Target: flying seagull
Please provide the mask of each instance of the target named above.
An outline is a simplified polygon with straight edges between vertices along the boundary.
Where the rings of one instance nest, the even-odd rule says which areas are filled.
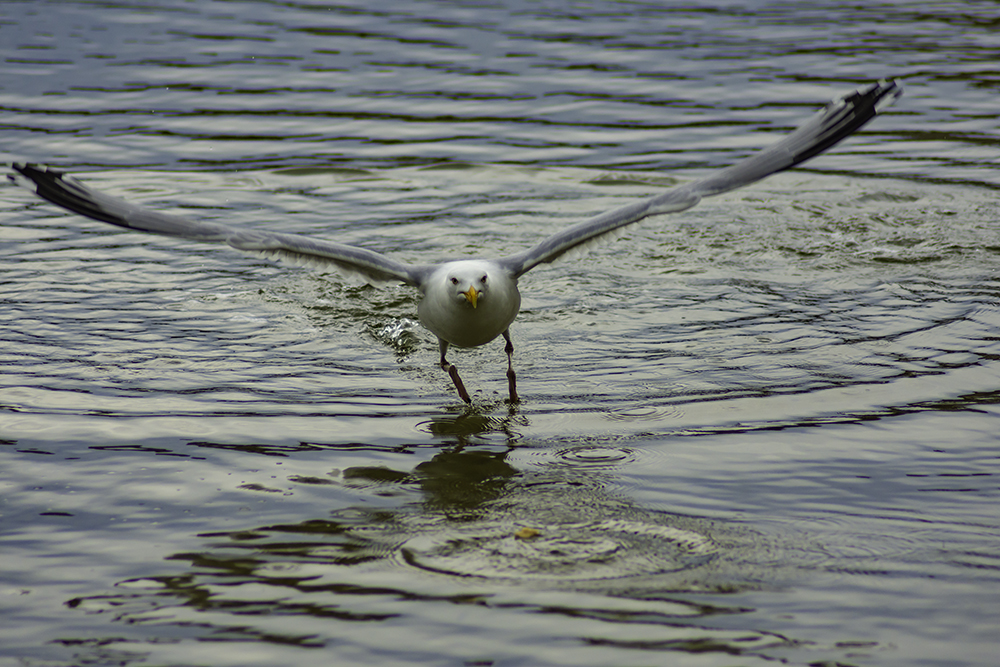
[[[445,358],[450,346],[477,347],[503,336],[508,363],[509,396],[511,403],[519,402],[509,328],[520,309],[519,277],[540,264],[550,263],[569,253],[574,255],[607,237],[615,237],[623,228],[651,216],[679,212],[695,206],[702,198],[728,192],[792,167],[828,149],[858,130],[898,98],[902,91],[894,81],[882,80],[835,100],[782,140],[746,159],[703,178],[673,188],[655,196],[605,212],[556,233],[527,250],[502,258],[453,260],[436,264],[410,265],[366,249],[297,235],[242,229],[232,226],[160,213],[89,188],[62,171],[42,165],[17,163],[11,166],[21,175],[8,178],[35,191],[40,197],[76,213],[117,226],[196,241],[225,243],[236,249],[314,267],[324,267],[359,276],[370,283],[400,282],[417,288],[422,296],[417,311],[421,323],[439,338],[440,367],[448,373],[463,402],[472,403],[456,367]]]

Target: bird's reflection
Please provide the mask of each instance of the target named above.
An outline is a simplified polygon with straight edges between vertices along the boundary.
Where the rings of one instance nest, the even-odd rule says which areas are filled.
[[[372,598],[417,602],[449,600],[485,604],[499,590],[546,588],[688,606],[677,594],[688,592],[726,593],[760,586],[762,552],[774,557],[756,533],[710,520],[644,508],[616,492],[615,467],[629,458],[608,456],[603,470],[594,456],[574,457],[570,453],[549,465],[513,465],[516,438],[497,445],[468,445],[474,431],[490,432],[488,417],[462,417],[453,421],[435,420],[432,428],[465,432],[428,459],[404,469],[381,465],[351,467],[317,485],[312,477],[299,478],[313,490],[336,488],[381,502],[361,502],[291,521],[200,534],[205,546],[197,550],[167,555],[169,561],[188,564],[186,574],[142,577],[120,583],[120,594],[72,599],[69,606],[107,612],[128,623],[186,617],[185,628],[210,627],[213,638],[263,640],[311,646],[316,638],[291,631],[280,637],[266,634],[252,622],[217,627],[205,619],[190,624],[189,611],[244,617],[298,614],[343,621],[384,621],[397,613],[372,610]],[[690,604],[683,617],[714,615],[721,608]]]
[[[461,413],[456,415],[450,414],[439,415],[421,423],[419,427],[432,435],[444,439],[450,439],[458,444],[470,444],[471,439],[477,436],[489,436],[492,441],[500,439],[513,447],[520,439],[519,428],[528,425],[527,417],[519,414],[516,407],[508,405],[508,413],[504,415],[493,414],[489,406],[485,407],[463,408]]]

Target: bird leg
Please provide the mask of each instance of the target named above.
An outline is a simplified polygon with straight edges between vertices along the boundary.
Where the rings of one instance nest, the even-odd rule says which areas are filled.
[[[441,368],[448,373],[456,388],[461,399],[467,403],[471,403],[471,399],[459,375],[457,368],[452,364],[446,360],[446,355],[449,345],[447,341],[439,338],[439,345],[441,354],[440,363]]]
[[[508,366],[507,375],[509,386],[510,403],[512,404],[520,402],[516,389],[516,375],[512,365],[512,357],[514,350],[508,329],[503,332],[503,336],[506,342],[505,351],[508,357]]]

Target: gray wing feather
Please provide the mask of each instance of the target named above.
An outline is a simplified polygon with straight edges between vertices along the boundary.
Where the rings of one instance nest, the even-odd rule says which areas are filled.
[[[548,238],[529,250],[501,259],[500,263],[515,276],[520,276],[535,266],[573,255],[609,237],[622,233],[624,227],[650,216],[683,211],[694,206],[704,197],[720,194],[746,185],[801,163],[835,145],[862,127],[902,94],[896,82],[883,80],[859,90],[831,103],[795,131],[777,143],[747,159],[705,178],[670,189],[662,194],[609,211],[570,227]]]
[[[894,81],[880,81],[832,103],[783,140],[745,160],[705,178],[669,190],[659,195],[609,211],[557,233],[529,250],[499,260],[500,264],[516,277],[538,265],[585,252],[590,246],[625,232],[623,228],[650,216],[683,211],[696,205],[702,198],[733,190],[800,163],[828,149],[866,124],[902,93]],[[241,229],[222,224],[189,219],[157,212],[89,188],[58,170],[39,165],[13,164],[14,168],[41,197],[81,215],[122,227],[198,241],[225,243],[237,249],[316,268],[332,268],[348,275],[356,275],[369,282],[400,282],[420,286],[433,267],[407,265],[370,250],[302,236]]]
[[[295,235],[242,229],[213,222],[191,220],[183,217],[160,213],[92,189],[58,170],[40,165],[14,164],[14,168],[42,198],[84,216],[121,227],[196,241],[225,243],[237,249],[316,268],[330,268],[350,276],[358,276],[371,283],[396,282],[419,285],[426,272],[425,267],[407,265],[367,249]]]

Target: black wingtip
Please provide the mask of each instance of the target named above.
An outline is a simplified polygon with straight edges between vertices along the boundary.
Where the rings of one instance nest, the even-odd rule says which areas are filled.
[[[903,95],[903,90],[900,84],[894,79],[882,79],[872,86],[877,90],[881,90],[882,94],[879,101],[876,102],[875,109],[876,113],[880,113]]]
[[[18,173],[7,173],[7,179],[11,182],[22,187],[37,189],[37,185],[34,177],[36,172],[39,170],[37,165],[26,163],[13,162],[8,166]]]
[[[42,164],[14,162],[9,165],[17,174],[7,174],[8,180],[22,187],[32,189],[44,198],[43,190],[49,190],[55,187],[59,187],[58,182],[67,177],[66,172]]]
[[[902,87],[893,79],[882,79],[831,103],[832,106],[845,105],[852,108],[859,120],[857,122],[858,126],[862,125],[895,103],[903,94]]]
[[[883,79],[830,102],[821,112],[822,124],[817,133],[805,142],[805,145],[793,153],[792,163],[784,168],[797,165],[827,150],[853,134],[872,120],[895,102],[902,94],[902,87],[893,79]]]
[[[44,165],[35,163],[12,162],[10,166],[16,171],[29,178],[33,178],[36,176],[40,176],[46,173],[51,173],[61,175],[65,172]]]
[[[17,174],[8,174],[8,178],[16,184],[33,190],[41,198],[76,213],[101,221],[124,227],[121,216],[104,208],[96,198],[98,196],[64,171],[43,164],[14,162],[11,166]]]

